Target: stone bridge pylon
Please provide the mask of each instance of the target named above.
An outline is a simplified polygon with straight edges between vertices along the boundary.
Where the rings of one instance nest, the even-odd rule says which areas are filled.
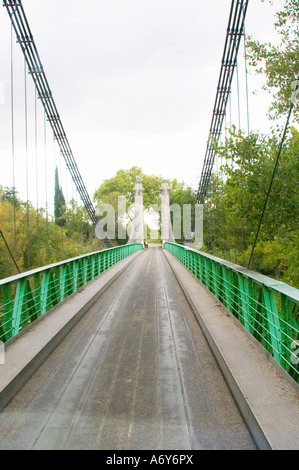
[[[144,222],[144,214],[143,197],[144,189],[141,182],[137,180],[134,190],[135,194],[134,213],[135,212],[129,239],[129,243],[144,243],[146,236],[146,230]],[[162,243],[169,242],[175,242],[172,228],[170,210],[170,199],[169,195],[170,189],[166,180],[163,180],[160,190],[161,200],[160,212],[161,216],[161,233]]]
[[[170,189],[168,184],[165,178],[162,182],[162,185],[160,189],[161,201],[161,231],[162,243],[169,242],[175,242],[172,228],[170,210],[170,199],[169,195]]]
[[[141,182],[137,179],[134,190],[135,194],[134,213],[135,211],[134,218],[132,223],[132,227],[129,238],[129,243],[144,243],[144,214],[143,197],[144,189]]]

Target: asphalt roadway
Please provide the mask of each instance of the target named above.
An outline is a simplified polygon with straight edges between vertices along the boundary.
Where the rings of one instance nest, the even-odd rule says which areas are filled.
[[[0,414],[0,449],[37,450],[55,449],[72,450],[90,449],[121,450],[193,450],[197,449],[214,450],[254,450],[255,445],[245,424],[192,311],[161,249],[157,247],[144,250],[135,260],[113,283],[77,324],[8,405]]]

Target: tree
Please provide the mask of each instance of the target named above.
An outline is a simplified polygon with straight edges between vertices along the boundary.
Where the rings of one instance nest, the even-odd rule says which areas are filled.
[[[0,201],[7,201],[9,202],[16,207],[20,207],[23,204],[21,200],[19,199],[17,190],[15,189],[17,188],[11,188],[7,187],[3,188],[0,184]]]
[[[129,207],[133,205],[135,200],[135,196],[134,189],[137,181],[141,182],[144,189],[144,194],[143,201],[145,209],[148,214],[151,210],[151,205],[159,204],[160,192],[160,188],[162,184],[162,177],[151,175],[146,175],[140,167],[134,166],[132,168],[125,170],[124,168],[117,171],[116,175],[109,179],[106,179],[95,192],[94,197],[94,202],[98,205],[105,204],[109,204],[114,208],[115,216],[115,236],[118,243],[121,244],[127,243],[127,238],[119,237],[118,229],[119,227],[119,209],[118,204],[119,198],[122,198],[126,206],[126,217],[121,221],[124,225],[128,224],[129,220],[133,218],[134,214],[129,211]]]
[[[170,188],[170,205],[176,205],[180,206],[181,212],[181,238],[175,241],[183,244],[186,240],[187,233],[184,233],[184,229],[189,231],[189,227],[184,227],[184,206],[190,206],[186,209],[191,211],[191,224],[190,229],[192,233],[195,229],[195,213],[196,195],[196,191],[194,190],[183,182],[180,182],[176,179],[172,180],[168,180],[168,184]],[[187,236],[187,241],[192,241],[188,238]],[[173,220],[173,215],[171,212],[171,216]]]
[[[241,254],[241,240],[238,236],[238,231],[243,237],[242,242],[246,257],[248,259],[260,219],[274,166],[279,140],[274,132],[269,136],[260,135],[253,133],[245,137],[241,131],[237,132],[233,128],[223,147],[217,149],[218,154],[224,158],[225,162],[222,168],[225,176],[222,190],[219,182],[214,181],[215,186],[209,195],[208,203],[209,211],[209,224],[217,226],[216,218],[217,210],[225,221],[224,225],[234,226],[236,230],[233,239],[228,240],[229,245],[233,245],[236,252],[236,259],[240,264]],[[285,142],[270,195],[252,265],[253,269],[295,285],[298,281],[299,275],[298,261],[299,207],[298,176],[299,172],[299,133],[294,127],[291,131]],[[215,243],[219,242],[216,237]]]
[[[54,207],[55,223],[61,227],[65,226],[65,219],[64,215],[66,210],[66,206],[65,199],[63,194],[62,189],[59,184],[59,180],[58,169],[56,166],[55,173],[55,184],[54,203]]]
[[[154,220],[156,218],[152,211],[157,209],[161,204],[160,190],[163,180],[161,176],[151,175],[146,175],[141,168],[135,166],[128,170],[121,169],[117,171],[116,175],[109,180],[105,180],[99,188],[95,191],[94,198],[95,203],[100,204],[111,204],[114,208],[116,217],[115,221],[116,233],[116,238],[119,243],[126,243],[127,240],[120,240],[118,237],[118,197],[125,197],[129,206],[133,204],[135,199],[134,188],[137,180],[141,181],[144,189],[144,195],[143,199],[146,212],[150,219]],[[175,178],[174,180],[167,180],[170,187],[170,204],[179,204],[182,209],[184,204],[188,204],[195,205],[196,197],[196,192],[182,182],[178,182]],[[127,212],[127,217],[131,219],[134,215]],[[183,242],[184,236],[178,241]],[[194,210],[193,212],[193,221],[194,219]],[[183,216],[181,219],[183,224]]]
[[[144,205],[147,209],[152,204],[158,203],[160,195],[160,189],[162,182],[162,176],[146,175],[141,168],[134,166],[130,169],[126,170],[122,169],[118,170],[115,176],[104,181],[99,188],[95,191],[94,198],[94,203],[101,204],[106,196],[112,193],[118,193],[120,196],[125,197],[129,205],[133,204],[135,199],[134,188],[138,179],[142,183],[144,190]]]
[[[219,154],[226,160],[223,169],[226,179],[222,203],[229,211],[230,220],[238,226],[246,218],[249,231],[253,237],[255,233],[257,224],[263,208],[273,170],[279,142],[274,133],[269,136],[260,135],[253,133],[246,137],[240,130],[237,134],[233,129],[223,148],[219,148]],[[299,131],[292,127],[291,134],[285,143],[273,184],[265,217],[263,235],[271,238],[285,227],[296,228],[298,223],[296,217],[298,209],[298,193],[296,189],[299,168],[298,159]]]
[[[298,0],[285,0],[285,4],[283,10],[276,13],[276,17],[275,28],[280,39],[280,45],[273,45],[269,43],[263,44],[256,40],[250,37],[247,42],[248,50],[249,64],[255,69],[258,74],[264,74],[266,78],[266,82],[263,88],[273,95],[273,101],[269,111],[269,117],[272,119],[278,119],[282,114],[286,114],[290,107],[292,91],[292,83],[299,78],[299,7]],[[294,110],[295,121],[299,122],[299,111],[297,106]]]
[[[16,189],[10,188],[3,189],[0,185],[0,227],[5,237],[7,243],[22,273],[28,269],[28,258],[30,262],[30,269],[33,269],[87,253],[104,249],[105,245],[99,240],[95,238],[94,229],[84,208],[79,207],[75,201],[71,201],[63,216],[66,224],[62,227],[55,223],[55,218],[40,206],[38,212],[29,201],[27,215],[27,202],[22,201],[17,195]],[[0,279],[17,274],[16,267],[4,242],[0,236]]]

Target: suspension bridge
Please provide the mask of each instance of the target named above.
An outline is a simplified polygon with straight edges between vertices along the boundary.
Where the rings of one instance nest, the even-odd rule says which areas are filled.
[[[93,236],[99,220],[75,160],[21,1],[3,1],[11,26],[11,149],[13,168],[13,181],[11,189],[2,190],[2,201],[10,222],[10,234],[1,229],[2,253],[8,253],[8,267],[12,272],[0,280],[0,449],[194,450],[209,449],[255,450],[260,449],[299,449],[298,289],[220,257],[176,243],[173,231],[167,180],[163,181],[161,189],[161,220],[162,244],[145,247],[142,181],[135,181],[135,217],[128,243],[119,245],[107,234],[100,240]],[[209,138],[196,201],[204,206],[217,158],[214,145],[221,137],[228,114],[233,81],[238,69],[238,55],[243,39],[245,49],[245,23],[248,1],[232,0]],[[16,124],[14,115],[15,97],[14,90],[16,45],[22,53],[25,103],[25,137],[23,153],[23,172],[26,201],[22,202],[15,183]],[[51,205],[49,166],[49,153],[55,154],[50,173],[56,171],[55,204]],[[29,160],[29,124],[33,127],[35,165],[32,170]],[[36,185],[34,203],[29,201],[29,180],[34,172]],[[61,211],[62,181],[68,193],[67,202],[68,210]],[[29,123],[29,78],[32,86],[33,121]],[[23,240],[21,249],[18,241],[21,236]]]

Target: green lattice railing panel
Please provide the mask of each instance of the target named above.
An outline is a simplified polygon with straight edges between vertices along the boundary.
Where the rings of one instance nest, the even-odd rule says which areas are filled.
[[[137,251],[143,249],[143,244],[132,244],[112,248],[71,259],[12,277],[0,280],[0,340],[3,344],[14,337],[21,331],[52,308],[109,268],[126,257]]]
[[[264,347],[287,372],[298,382],[299,378],[299,290],[280,282],[213,256],[173,243],[165,243],[164,247],[180,260],[211,292]]]

